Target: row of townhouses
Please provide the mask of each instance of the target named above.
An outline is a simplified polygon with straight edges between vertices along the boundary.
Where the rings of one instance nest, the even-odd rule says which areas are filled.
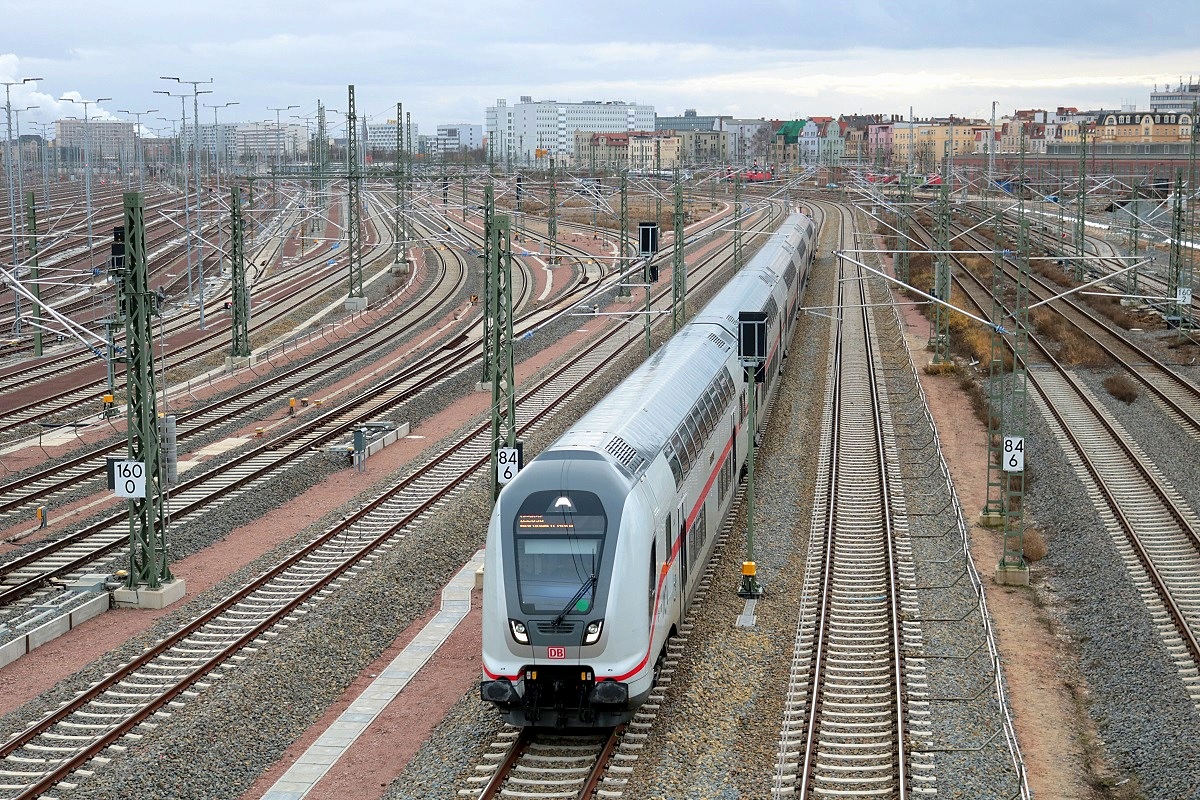
[[[1056,153],[1077,152],[1081,142],[1113,152],[1160,152],[1189,144],[1197,125],[1200,83],[1188,82],[1152,90],[1148,111],[1129,107],[1081,111],[1072,107],[1020,110],[993,120],[951,117],[918,119],[882,114],[819,116],[788,120],[742,119],[727,115],[702,115],[692,108],[679,116],[658,116],[653,106],[619,100],[564,102],[522,96],[515,104],[500,98],[485,110],[485,124],[461,123],[438,125],[434,135],[421,135],[412,122],[363,123],[358,135],[364,159],[394,159],[399,135],[402,148],[428,160],[450,160],[469,157],[510,165],[548,165],[549,160],[582,168],[670,169],[709,164],[760,164],[786,168],[811,165],[869,164],[933,169],[946,158],[969,154]],[[202,158],[233,164],[307,161],[315,141],[313,120],[186,125],[180,131],[170,119],[144,120],[140,128],[131,121],[67,119],[55,121],[53,141],[42,135],[22,136],[15,155],[32,164],[44,156],[69,163],[81,163],[86,148],[94,164],[132,163],[139,148],[147,160],[177,158],[196,147]],[[333,146],[345,145],[345,138],[329,140]]]

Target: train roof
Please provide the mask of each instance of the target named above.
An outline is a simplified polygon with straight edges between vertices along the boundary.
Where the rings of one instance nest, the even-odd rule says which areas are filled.
[[[812,227],[811,219],[794,213],[735,277],[681,330],[563,434],[546,452],[581,449],[606,452],[632,476],[641,472],[664,446],[667,440],[737,349],[736,331],[738,311],[763,309],[798,245],[808,246],[805,240]]]

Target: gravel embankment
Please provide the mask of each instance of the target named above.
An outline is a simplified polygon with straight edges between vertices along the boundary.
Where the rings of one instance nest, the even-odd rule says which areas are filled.
[[[214,686],[173,713],[109,769],[81,782],[79,792],[95,798],[124,797],[134,789],[145,798],[235,798],[335,701],[364,667],[380,655],[406,626],[426,611],[446,582],[482,544],[487,521],[486,485],[479,483],[417,527],[402,542],[275,637],[266,640],[250,658],[218,673]],[[160,621],[144,634],[121,645],[42,697],[0,720],[0,739],[20,729],[133,656],[210,605],[329,528],[343,513],[340,508]],[[474,386],[477,376],[471,371],[413,399],[396,413],[400,419],[418,420],[441,409]],[[601,397],[612,383],[596,380],[565,412],[526,440],[534,454]],[[269,488],[246,495],[204,519],[216,528],[227,515],[233,524],[252,520],[284,498]],[[533,355],[579,325],[567,317],[517,345],[517,359]],[[641,361],[637,351],[616,368],[622,376]],[[387,478],[362,493],[363,500],[378,495]],[[320,458],[307,462],[328,470],[334,466]],[[195,529],[207,527],[198,519]]]
[[[1110,535],[1040,416],[1032,414],[1027,449],[1031,455],[1028,506],[1047,539],[1049,554],[1036,568],[1046,571],[1045,584],[1055,598],[1051,608],[1079,655],[1081,669],[1090,689],[1087,711],[1096,722],[1121,779],[1130,778],[1150,800],[1194,797],[1200,782],[1200,714],[1191,703],[1140,596],[1135,592],[1122,562],[1115,552]],[[1200,508],[1200,443],[1182,432],[1154,401],[1142,394],[1131,406],[1116,400],[1100,385],[1107,372],[1084,370],[1079,375],[1142,450],[1154,459],[1161,473],[1193,510]]]

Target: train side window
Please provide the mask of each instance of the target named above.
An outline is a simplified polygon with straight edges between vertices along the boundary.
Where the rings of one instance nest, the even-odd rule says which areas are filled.
[[[694,465],[699,458],[703,445],[702,432],[697,425],[695,420],[689,421],[688,431],[690,436],[689,447],[689,462]]]
[[[683,471],[678,454],[674,447],[671,447],[668,452],[668,463],[675,481],[677,489],[683,483]]]
[[[707,504],[702,504],[699,516],[688,532],[688,557],[689,567],[693,567],[703,547],[704,542],[706,538],[706,519]]]
[[[677,483],[681,483],[689,468],[686,450],[679,429],[671,435],[670,445],[674,455],[675,462],[678,466],[679,471],[676,477]]]

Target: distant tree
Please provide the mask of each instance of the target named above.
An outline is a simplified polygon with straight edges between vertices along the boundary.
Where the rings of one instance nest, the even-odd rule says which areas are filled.
[[[774,132],[771,125],[767,124],[759,127],[755,132],[750,141],[750,155],[754,160],[762,162],[766,160],[769,152],[770,145],[774,137]]]

